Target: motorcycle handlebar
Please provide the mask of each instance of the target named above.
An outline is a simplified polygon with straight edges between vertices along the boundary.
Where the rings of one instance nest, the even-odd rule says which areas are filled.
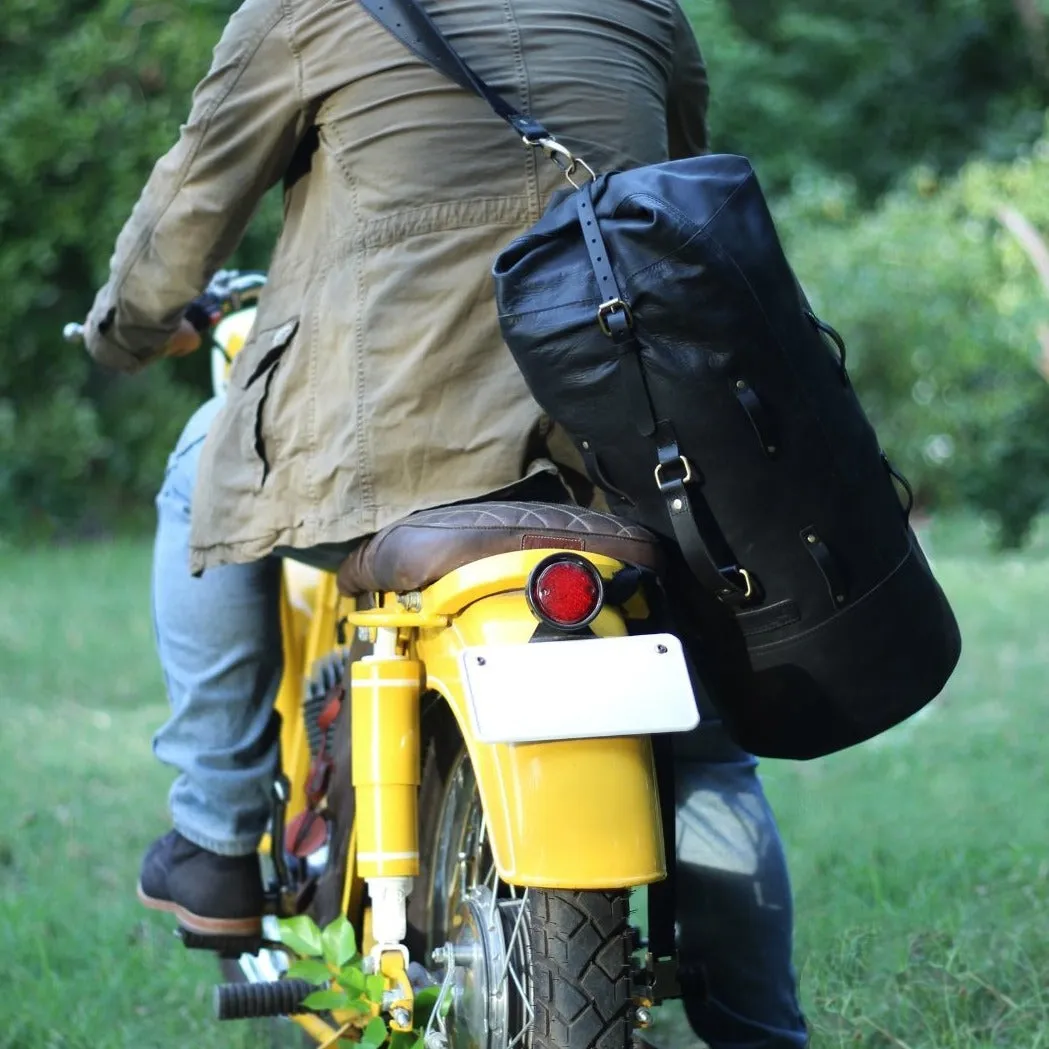
[[[230,309],[238,309],[256,299],[259,291],[266,281],[266,274],[256,271],[219,270],[213,277],[204,293],[192,302],[187,309],[187,316],[202,335]],[[63,327],[63,339],[68,343],[83,344],[85,331],[84,324],[72,321]]]

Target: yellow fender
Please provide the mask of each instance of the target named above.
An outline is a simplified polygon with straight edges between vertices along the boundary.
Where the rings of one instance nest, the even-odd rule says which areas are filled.
[[[518,744],[487,744],[476,741],[457,656],[468,646],[492,644],[526,644],[537,626],[522,591],[532,568],[552,551],[532,550],[498,555],[467,566],[437,582],[422,595],[422,614],[451,617],[450,627],[420,629],[414,655],[425,667],[426,685],[446,697],[458,721],[474,769],[486,817],[493,858],[500,878],[510,884],[545,888],[612,889],[650,883],[665,878],[664,841],[650,738],[639,736]],[[590,626],[598,636],[622,636],[627,628],[618,613],[605,609]],[[623,566],[609,558],[587,555],[606,579]]]

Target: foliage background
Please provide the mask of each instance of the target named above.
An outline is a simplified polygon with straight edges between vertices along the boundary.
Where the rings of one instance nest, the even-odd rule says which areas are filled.
[[[847,337],[854,378],[888,451],[915,482],[924,508],[969,505],[999,521],[999,540],[1017,544],[1049,498],[1049,385],[1037,371],[1041,354],[1049,365],[1049,293],[1016,238],[1002,227],[1002,207],[1015,208],[1037,232],[1049,233],[1048,0],[747,0],[685,0],[711,69],[714,147],[751,156],[772,201],[796,268],[821,313]],[[6,0],[0,32],[0,323],[0,536],[105,530],[147,508],[177,431],[207,388],[207,362],[203,354],[127,379],[105,375],[59,340],[62,322],[83,316],[105,274],[112,244],[156,158],[170,145],[226,16],[236,5],[228,0],[102,0]],[[268,200],[238,253],[241,261],[264,266],[279,218],[279,201]]]

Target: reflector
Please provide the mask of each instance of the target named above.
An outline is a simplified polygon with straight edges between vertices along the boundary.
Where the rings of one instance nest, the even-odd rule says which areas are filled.
[[[600,576],[594,567],[584,560],[567,555],[554,555],[556,557],[540,563],[533,572],[528,589],[531,607],[536,615],[551,625],[566,629],[578,629],[591,621],[600,610],[603,594]]]

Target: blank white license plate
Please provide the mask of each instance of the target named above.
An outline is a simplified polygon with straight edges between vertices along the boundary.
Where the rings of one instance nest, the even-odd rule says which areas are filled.
[[[688,731],[699,723],[699,715],[679,640],[669,634],[471,647],[460,654],[461,669],[477,738],[486,743],[512,743]]]

